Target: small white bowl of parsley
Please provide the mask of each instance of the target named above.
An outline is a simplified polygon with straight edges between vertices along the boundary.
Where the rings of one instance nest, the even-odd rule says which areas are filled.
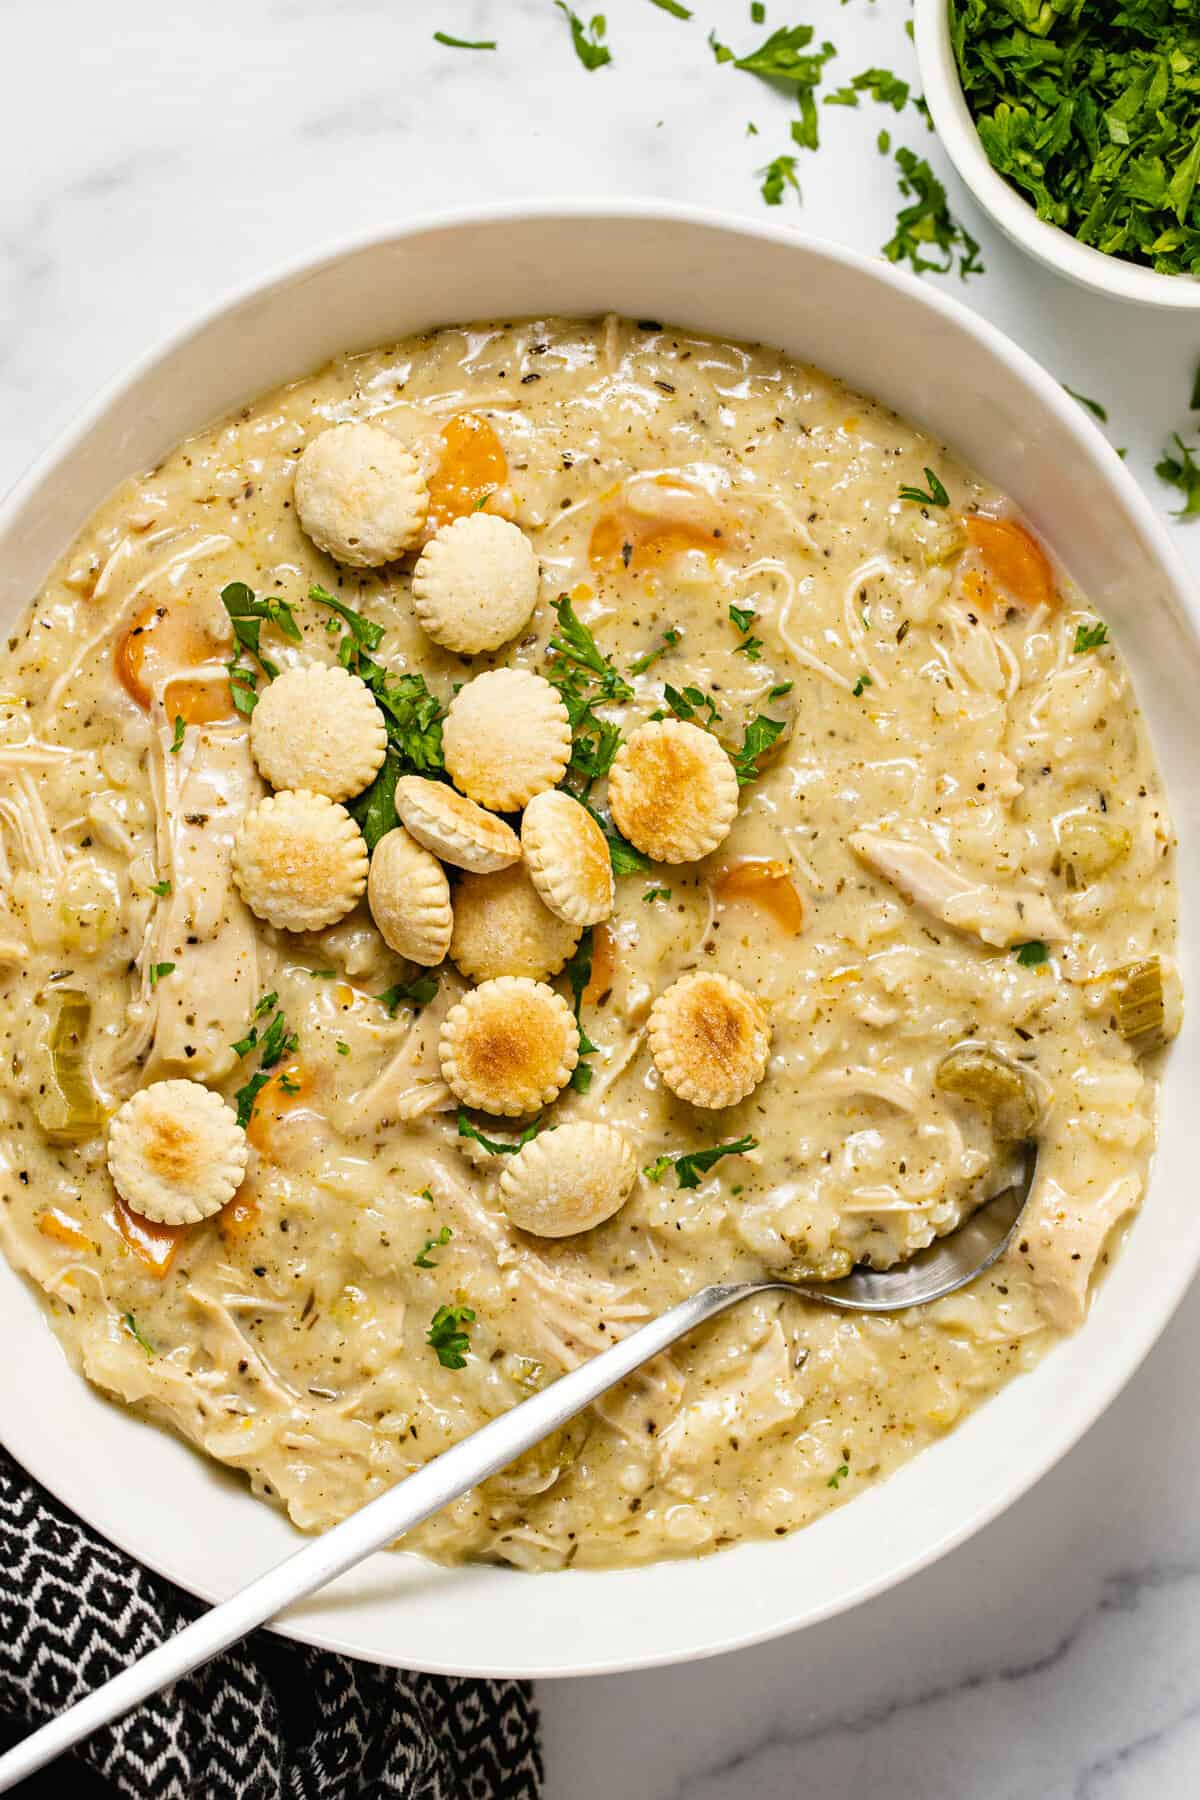
[[[1151,305],[1200,310],[1200,5],[1197,0],[915,0],[915,36],[925,94],[936,130],[963,180],[1000,228],[1040,261],[1090,289]]]

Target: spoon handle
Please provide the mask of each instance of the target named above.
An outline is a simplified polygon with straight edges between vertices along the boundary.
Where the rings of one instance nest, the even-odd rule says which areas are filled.
[[[0,1793],[5,1791],[101,1727],[122,1716],[149,1695],[161,1689],[410,1530],[518,1457],[683,1335],[755,1290],[751,1283],[708,1286],[478,1430],[253,1581],[15,1746],[0,1758]]]

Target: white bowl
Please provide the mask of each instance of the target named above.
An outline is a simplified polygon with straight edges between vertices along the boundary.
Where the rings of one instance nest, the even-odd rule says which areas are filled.
[[[769,343],[837,373],[950,443],[1024,510],[1086,590],[1132,665],[1173,793],[1184,895],[1200,880],[1200,653],[1186,576],[1160,524],[1116,455],[1055,380],[991,326],[907,273],[769,225],[748,225],[689,208],[592,203],[447,216],[313,258],[212,312],[113,386],[19,486],[0,514],[0,600],[10,621],[83,521],[122,476],[146,466],[211,418],[346,348],[371,346],[433,324],[496,316],[615,311]],[[1149,1198],[1082,1331],[892,1479],[794,1537],[632,1571],[526,1575],[495,1566],[442,1570],[410,1556],[379,1556],[288,1616],[281,1629],[304,1640],[382,1662],[446,1671],[540,1676],[617,1670],[687,1659],[759,1640],[834,1614],[905,1578],[978,1530],[1064,1454],[1128,1379],[1165,1323],[1200,1261],[1200,1210],[1195,1201],[1200,1007],[1173,1051],[1157,1172]],[[301,1542],[286,1522],[226,1471],[102,1398],[70,1370],[29,1289],[5,1266],[0,1269],[0,1433],[14,1454],[72,1509],[135,1556],[202,1597],[223,1597]],[[1185,919],[1185,979],[1193,978],[1190,916]]]
[[[1085,245],[1066,231],[1039,218],[1033,206],[995,170],[985,152],[963,93],[951,40],[948,0],[914,0],[915,42],[923,90],[939,138],[966,185],[996,224],[1017,244],[1043,264],[1083,286],[1106,295],[1158,307],[1200,310],[1200,281],[1191,276],[1163,274]]]

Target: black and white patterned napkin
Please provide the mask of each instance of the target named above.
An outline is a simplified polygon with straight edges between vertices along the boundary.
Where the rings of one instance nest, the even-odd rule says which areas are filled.
[[[202,1667],[79,1748],[91,1775],[51,1778],[60,1793],[128,1796],[132,1800],[494,1800],[537,1800],[543,1786],[537,1715],[527,1683],[440,1677],[389,1669],[316,1651],[261,1631]],[[199,1603],[135,1563],[68,1513],[0,1448],[0,1704],[8,1740],[34,1728],[171,1635],[203,1610]]]

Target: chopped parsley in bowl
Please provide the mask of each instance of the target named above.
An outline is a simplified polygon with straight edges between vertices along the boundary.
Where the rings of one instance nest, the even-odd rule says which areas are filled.
[[[1003,230],[1039,259],[1079,282],[1111,294],[1168,306],[1200,307],[1200,116],[1200,12],[1191,0],[966,0],[916,0],[916,39],[926,91],[936,127],[964,180]]]

